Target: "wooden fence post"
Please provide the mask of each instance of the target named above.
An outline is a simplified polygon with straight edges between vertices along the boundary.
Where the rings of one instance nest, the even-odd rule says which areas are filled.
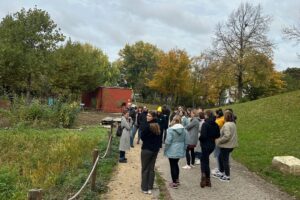
[[[92,177],[91,184],[91,190],[94,191],[96,190],[96,180],[97,170],[97,166],[92,174],[92,175],[91,179]],[[93,152],[93,165],[94,165],[99,154],[99,150],[98,149],[94,149]]]
[[[42,200],[42,189],[31,189],[30,191],[29,189],[28,196],[28,200]]]
[[[108,155],[111,156],[111,147],[112,143],[111,145],[113,133],[113,128],[114,124],[112,122],[111,127],[111,129],[110,129],[108,141],[109,145],[108,150]],[[111,138],[111,142],[109,143],[110,138]]]

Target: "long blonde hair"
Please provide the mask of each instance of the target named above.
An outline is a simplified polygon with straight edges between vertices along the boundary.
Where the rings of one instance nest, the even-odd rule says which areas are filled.
[[[181,124],[181,117],[179,115],[175,115],[173,119],[170,124],[170,126],[172,126],[176,124]]]

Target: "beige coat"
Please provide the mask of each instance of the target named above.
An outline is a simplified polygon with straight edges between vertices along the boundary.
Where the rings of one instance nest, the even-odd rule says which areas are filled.
[[[216,145],[221,148],[234,148],[238,146],[238,140],[236,124],[233,122],[225,122],[225,123],[220,132],[220,139],[219,137],[216,141]]]

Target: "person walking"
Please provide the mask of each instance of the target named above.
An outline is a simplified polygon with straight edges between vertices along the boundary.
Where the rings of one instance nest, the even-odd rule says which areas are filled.
[[[182,126],[181,121],[181,117],[177,115],[178,116],[175,116],[170,124],[170,126],[167,130],[167,136],[165,141],[165,145],[164,154],[169,159],[172,182],[170,183],[170,187],[177,189],[180,183],[179,180],[179,174],[180,172],[178,163],[180,158],[186,157],[185,156],[185,151],[187,147],[186,141],[186,137],[187,133],[186,129]]]
[[[141,126],[141,140],[143,141],[141,155],[141,163],[142,167],[141,172],[142,176],[141,187],[143,193],[148,194],[152,194],[152,191],[154,182],[155,174],[154,169],[156,160],[160,147],[161,141],[160,132],[160,128],[156,120],[156,113],[152,111],[147,113],[147,120]]]
[[[201,159],[201,180],[200,184],[201,188],[205,187],[206,186],[211,187],[210,174],[209,157],[210,155],[213,151],[215,147],[215,139],[220,137],[220,131],[218,126],[215,121],[215,117],[212,111],[210,110],[206,110],[205,113],[205,121],[202,126],[201,129],[201,134],[199,138],[202,152]]]
[[[195,155],[194,148],[196,147],[198,139],[198,136],[200,121],[199,117],[197,115],[197,111],[196,109],[192,109],[190,112],[191,120],[190,118],[190,123],[187,123],[189,124],[185,126],[185,128],[188,132],[187,137],[187,143],[188,145],[186,151],[186,157],[187,165],[186,165],[181,168],[186,169],[191,169],[191,167],[195,167]]]
[[[236,124],[234,122],[234,116],[232,112],[228,111],[226,111],[224,117],[225,123],[220,132],[221,137],[216,140],[216,144],[220,149],[220,153],[218,158],[219,162],[219,173],[214,175],[212,175],[222,181],[226,181],[229,182],[230,180],[230,171],[229,158],[230,154],[233,150],[235,148],[238,146],[238,140]]]
[[[130,117],[129,116],[129,112],[128,110],[124,110],[123,112],[123,116],[121,118],[121,125],[120,125],[122,129],[122,134],[120,138],[119,149],[120,153],[119,160],[120,163],[126,163],[127,161],[127,159],[125,155],[126,151],[130,150],[130,136],[132,121]]]

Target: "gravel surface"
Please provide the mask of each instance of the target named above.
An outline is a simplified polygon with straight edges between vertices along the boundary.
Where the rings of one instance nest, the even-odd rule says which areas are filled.
[[[185,199],[194,200],[198,199],[221,200],[290,200],[294,199],[274,186],[268,183],[253,173],[249,172],[245,167],[235,161],[231,160],[231,182],[222,182],[212,177],[211,179],[212,183],[212,188],[204,187],[206,188],[200,188],[200,166],[196,164],[196,167],[189,170],[183,169],[181,167],[185,165],[186,163],[185,159],[180,159],[180,179],[181,185],[178,189],[169,188],[170,194],[173,200],[180,200]],[[167,185],[171,180],[170,169],[168,159],[161,154],[159,155],[156,166],[158,171],[165,180]],[[216,165],[215,160],[212,156],[210,165],[212,170]]]
[[[126,156],[129,162],[125,163],[119,163],[115,174],[108,186],[109,188],[108,193],[100,199],[117,200],[121,200],[125,199],[132,200],[145,200],[158,199],[159,193],[157,186],[155,184],[154,187],[153,194],[151,195],[142,193],[140,185],[141,183],[141,163],[140,159],[141,145],[134,145],[136,146],[129,151],[130,152],[126,152]]]

